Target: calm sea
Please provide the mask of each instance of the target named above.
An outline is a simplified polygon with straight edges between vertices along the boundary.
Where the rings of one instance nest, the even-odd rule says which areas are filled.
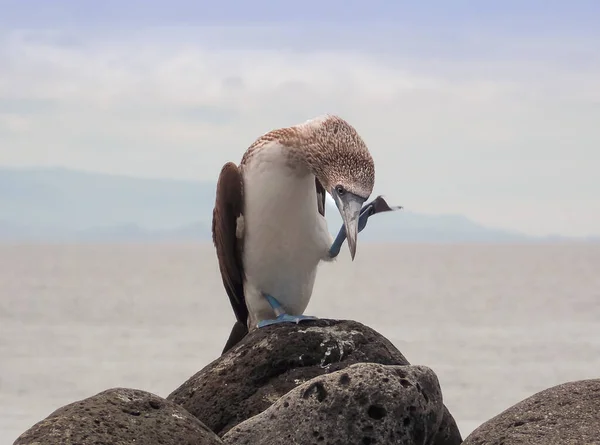
[[[352,319],[365,323],[389,338],[413,364],[428,365],[437,372],[447,405],[465,436],[482,422],[537,391],[570,380],[600,377],[600,246],[584,245],[359,245],[356,262],[349,262],[347,248],[338,262],[321,266],[308,314],[324,317]],[[139,388],[164,396],[218,356],[229,332],[234,317],[223,289],[212,246],[208,245],[146,245],[0,246],[0,444],[11,444],[21,432],[63,405],[116,386]]]

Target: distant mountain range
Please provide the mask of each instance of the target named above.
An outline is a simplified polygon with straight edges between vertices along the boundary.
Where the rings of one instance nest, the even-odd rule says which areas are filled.
[[[44,169],[12,169],[0,168],[0,241],[44,242],[79,241],[110,242],[200,241],[210,241],[210,231],[216,184],[212,182],[159,179],[145,179],[69,170],[60,168]],[[527,242],[546,241],[550,238],[535,238],[508,231],[484,227],[461,215],[425,215],[402,211],[375,216],[361,235],[362,240],[397,242]],[[334,235],[342,223],[336,208],[329,206],[327,214],[330,230]],[[555,242],[569,238],[554,237]]]

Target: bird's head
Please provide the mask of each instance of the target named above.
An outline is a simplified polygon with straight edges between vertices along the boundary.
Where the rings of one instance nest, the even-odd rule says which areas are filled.
[[[362,206],[372,193],[375,177],[374,162],[365,143],[353,127],[344,120],[336,116],[327,116],[317,118],[302,124],[305,131],[310,134],[310,149],[304,151],[309,167],[326,190],[332,196],[341,215],[345,227],[348,244],[352,259],[355,257],[358,231],[358,218]]]

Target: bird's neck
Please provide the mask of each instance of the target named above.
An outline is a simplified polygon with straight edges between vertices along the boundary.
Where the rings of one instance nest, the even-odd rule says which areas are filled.
[[[243,160],[243,166],[246,171],[256,171],[279,170],[284,169],[288,171],[288,174],[298,177],[302,177],[315,176],[315,169],[306,149],[301,146],[290,144],[286,144],[276,141],[269,141],[248,151]]]

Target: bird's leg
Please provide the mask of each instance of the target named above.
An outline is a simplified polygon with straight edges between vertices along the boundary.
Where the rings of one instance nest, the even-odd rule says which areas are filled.
[[[298,323],[304,320],[314,320],[318,317],[301,315],[295,316],[285,313],[284,309],[276,299],[270,295],[265,295],[265,297],[275,313],[276,317],[275,319],[269,319],[260,321],[257,326],[259,328],[274,324],[283,323]]]
[[[368,218],[377,213],[381,213],[387,211],[397,210],[403,208],[399,206],[390,207],[381,195],[379,196],[369,203],[364,205],[359,213],[358,232],[359,233],[367,226]],[[346,233],[345,226],[342,224],[337,236],[329,250],[329,254],[331,258],[335,258],[339,254],[342,245],[346,238]]]

